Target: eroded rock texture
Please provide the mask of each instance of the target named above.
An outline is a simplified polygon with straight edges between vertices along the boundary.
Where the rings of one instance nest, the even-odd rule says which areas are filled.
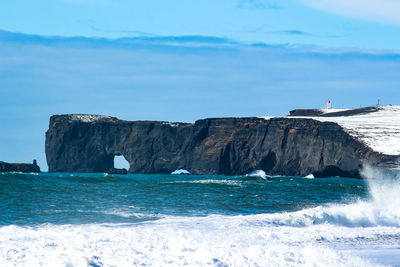
[[[34,159],[32,164],[26,163],[9,163],[1,161],[0,162],[0,172],[13,172],[36,173],[40,173],[40,168],[37,164],[36,159],[35,161]]]
[[[336,175],[340,176],[359,177],[359,169],[362,163],[367,161],[373,164],[390,164],[396,157],[383,155],[375,152],[345,132],[338,124],[330,122],[321,122],[310,119],[288,118],[275,118],[267,120],[260,118],[227,118],[198,120],[193,124],[150,121],[124,121],[111,117],[88,115],[56,115],[51,117],[49,128],[46,134],[46,155],[50,172],[106,172],[113,167],[114,155],[123,155],[130,164],[129,172],[138,173],[170,173],[177,169],[185,169],[194,174],[224,174],[229,175],[244,174],[254,170],[261,169],[270,174],[305,176],[312,173],[320,177]]]

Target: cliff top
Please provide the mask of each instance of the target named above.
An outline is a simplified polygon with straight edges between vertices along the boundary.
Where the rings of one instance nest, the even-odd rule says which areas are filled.
[[[346,130],[351,135],[360,140],[375,151],[388,155],[400,155],[400,106],[372,106],[355,109],[299,109],[291,111],[289,116],[279,117],[277,118],[295,119],[293,118],[311,119],[323,122],[333,122],[338,124]],[[116,123],[120,122],[131,123],[133,122],[124,121],[114,117],[100,115],[82,114],[69,114],[65,115],[53,115],[50,120],[50,125],[57,122],[84,122],[88,123],[99,122],[111,122]],[[212,118],[195,121],[196,124],[212,123],[214,126],[220,124],[225,124],[230,121],[243,120],[253,121],[263,119],[269,120],[275,117],[264,117],[260,118],[251,117],[247,118]],[[158,122],[175,127],[187,125],[191,125],[190,123],[164,122]],[[155,123],[151,121],[140,121],[140,123]]]
[[[374,150],[381,153],[389,155],[400,155],[400,106],[372,106],[358,109],[340,110],[334,110],[333,112],[323,113],[325,109],[313,110],[308,110],[313,112],[305,112],[306,110],[297,110],[291,111],[291,115],[286,118],[308,118],[324,122],[328,121],[337,123],[341,126],[351,135],[359,139]],[[297,114],[308,114],[306,115],[295,115]]]
[[[288,116],[305,116],[310,117],[315,116],[328,117],[347,116],[351,116],[365,114],[369,113],[376,112],[387,107],[392,107],[390,106],[369,106],[371,107],[367,107],[352,109],[336,109],[332,108],[330,109],[326,108],[318,109],[297,109],[290,111],[290,115]]]

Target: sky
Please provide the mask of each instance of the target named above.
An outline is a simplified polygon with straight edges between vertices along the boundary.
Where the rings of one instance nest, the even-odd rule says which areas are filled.
[[[144,1],[124,0],[1,0],[0,4],[0,29],[8,31],[42,35],[61,36],[76,36],[117,38],[129,36],[176,36],[189,35],[212,36],[227,38],[242,42],[263,42],[271,44],[314,45],[326,47],[350,47],[384,49],[398,49],[400,42],[399,28],[400,24],[400,2],[396,0],[289,0],[282,1],[272,0],[190,0],[148,0]]]
[[[73,0],[40,0],[34,1],[6,0],[0,3],[0,160],[11,162],[31,162],[35,157],[43,170],[47,170],[44,148],[45,132],[48,128],[49,117],[54,114],[77,113],[104,114],[128,120],[159,120],[192,122],[205,117],[281,116],[296,108],[318,108],[324,106],[327,100],[331,100],[335,108],[351,108],[373,105],[379,100],[381,104],[400,104],[400,4],[398,0],[298,0],[276,1],[248,0],[191,1]]]

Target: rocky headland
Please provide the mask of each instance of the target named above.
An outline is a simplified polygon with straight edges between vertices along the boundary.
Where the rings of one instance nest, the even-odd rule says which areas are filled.
[[[288,175],[305,176],[311,174],[317,177],[339,176],[348,177],[360,177],[359,171],[363,163],[385,166],[395,166],[400,156],[385,154],[375,150],[355,134],[334,121],[321,121],[317,117],[326,113],[319,114],[317,109],[311,113],[303,112],[299,118],[299,111],[292,111],[292,116],[271,118],[222,118],[198,120],[194,123],[176,123],[156,121],[126,121],[107,116],[74,114],[66,115],[55,115],[50,118],[49,129],[46,133],[46,156],[50,172],[106,172],[114,169],[114,156],[123,155],[130,164],[129,173],[170,173],[178,169],[188,170],[192,174],[216,174],[235,175],[248,173],[255,170],[262,170],[271,175]],[[338,116],[362,116],[366,113],[378,111],[372,110],[354,112]],[[335,117],[333,113],[329,117]]]
[[[36,159],[35,161],[34,159],[32,164],[26,163],[9,163],[1,161],[0,162],[0,172],[14,172],[33,173],[40,173],[40,168],[37,164]]]

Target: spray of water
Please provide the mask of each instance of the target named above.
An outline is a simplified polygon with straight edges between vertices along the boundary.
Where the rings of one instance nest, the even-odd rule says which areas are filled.
[[[334,204],[288,213],[267,215],[269,221],[275,224],[302,227],[325,224],[349,227],[374,227],[379,226],[400,228],[400,183],[399,174],[393,171],[381,169],[367,165],[363,167],[362,174],[367,182],[369,190],[369,198],[366,200],[359,200],[349,204]]]
[[[263,170],[257,170],[253,171],[245,175],[245,177],[254,177],[258,178],[256,177],[263,179],[267,179],[268,176],[266,174]]]

